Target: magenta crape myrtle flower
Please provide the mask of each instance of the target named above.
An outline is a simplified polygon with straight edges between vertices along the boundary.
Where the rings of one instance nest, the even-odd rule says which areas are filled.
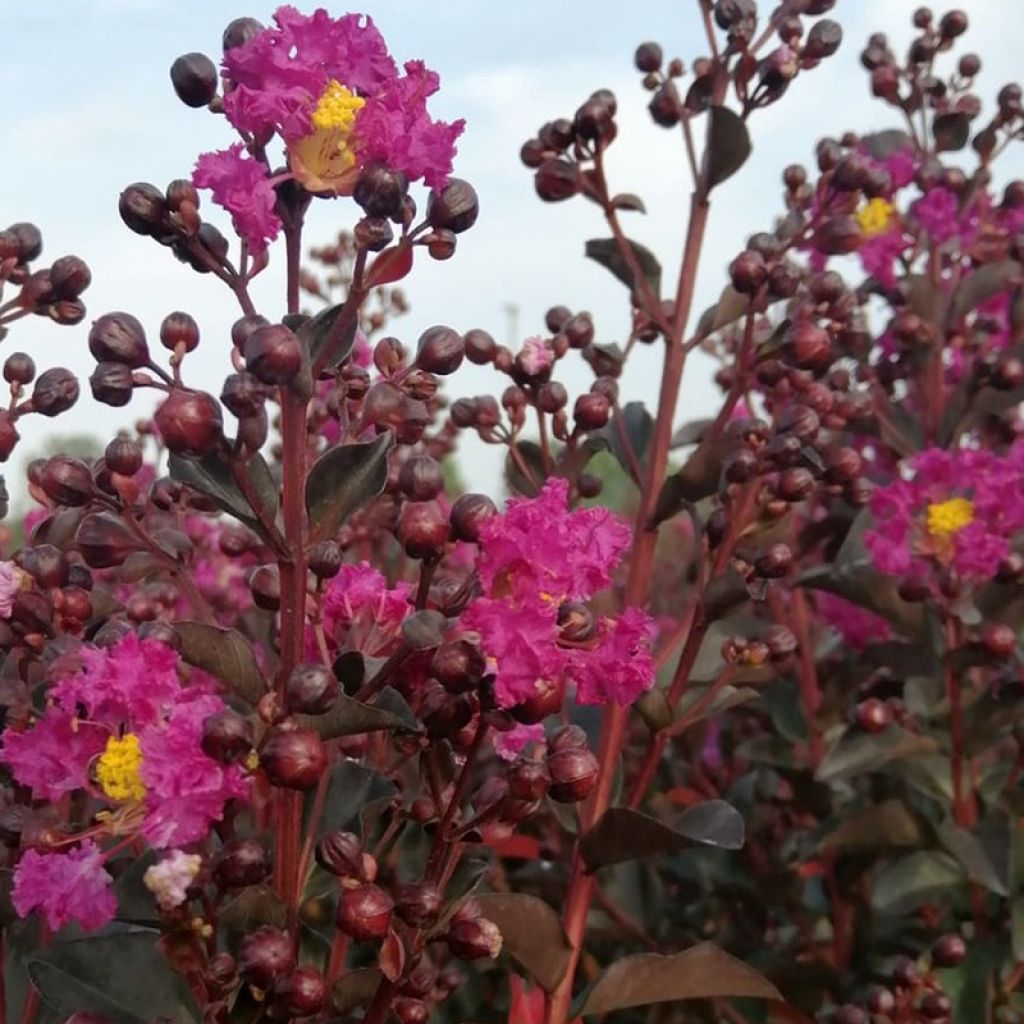
[[[232,214],[236,229],[255,254],[263,251],[282,226],[275,210],[275,184],[292,177],[312,192],[350,195],[361,168],[378,161],[435,191],[446,186],[464,121],[448,123],[432,119],[427,110],[428,99],[439,90],[439,77],[418,61],[407,62],[400,71],[389,53],[385,41],[370,18],[353,13],[333,18],[322,8],[307,16],[285,5],[275,12],[274,23],[244,44],[226,51],[223,63],[225,116],[245,141],[224,151],[200,155],[193,178],[195,185],[213,190],[214,200]],[[271,177],[263,150],[275,134],[284,141],[289,165],[286,174]]]
[[[865,543],[877,568],[886,574],[928,579],[937,568],[952,568],[965,581],[977,583],[990,579],[1011,549],[1011,541],[1024,530],[1024,443],[1018,441],[1004,457],[987,450],[962,449],[954,451],[932,448],[919,453],[908,460],[909,478],[896,480],[875,490],[870,507],[876,525],[865,536]]]
[[[344,565],[325,587],[321,607],[325,637],[332,648],[339,649],[343,646],[373,656],[385,656],[391,653],[399,640],[402,621],[413,610],[410,602],[412,586],[403,581],[390,588],[383,574],[365,562]],[[306,643],[311,655],[316,651],[316,639],[312,630],[307,630]]]
[[[0,561],[0,618],[9,618],[12,611],[14,597],[21,588],[24,577],[21,570],[10,561]]]

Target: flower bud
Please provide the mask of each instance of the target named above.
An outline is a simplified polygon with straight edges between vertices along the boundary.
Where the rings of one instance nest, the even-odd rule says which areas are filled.
[[[472,329],[465,334],[464,339],[465,353],[469,361],[477,365],[486,365],[492,361],[496,348],[495,339],[487,332],[480,329]]]
[[[596,786],[599,774],[599,766],[596,758],[590,751],[579,747],[558,750],[548,756],[547,767],[551,782],[549,792],[552,799],[561,803],[576,803],[587,798]]]
[[[966,957],[967,949],[964,939],[959,934],[948,934],[941,937],[932,948],[931,957],[933,966],[946,969],[958,967]]]
[[[793,556],[790,548],[787,544],[779,543],[771,546],[755,560],[755,571],[762,579],[775,579],[784,577],[792,568]]]
[[[664,82],[654,93],[648,105],[648,110],[653,121],[661,127],[672,128],[679,124],[681,117],[681,105],[679,95],[673,82]]]
[[[392,909],[392,900],[385,890],[374,884],[365,884],[355,888],[342,890],[337,909],[337,925],[340,930],[357,941],[373,941],[382,939],[387,934],[390,924]]]
[[[340,570],[342,562],[342,552],[340,546],[334,540],[325,540],[317,543],[310,549],[308,561],[310,571],[320,579],[329,579],[337,575]]]
[[[509,767],[506,778],[510,795],[519,800],[530,802],[534,802],[542,799],[548,789],[549,781],[544,765],[538,761],[526,758],[520,758]]]
[[[488,957],[494,959],[499,955],[502,945],[502,938],[499,928],[492,922],[479,916],[474,920],[453,920],[445,939],[453,954],[463,959],[472,960]]]
[[[232,374],[225,378],[220,398],[224,406],[234,415],[240,419],[254,416],[263,410],[267,395],[265,388],[255,377],[246,372]]]
[[[429,501],[437,497],[444,489],[444,473],[440,463],[433,456],[411,456],[401,467],[398,477],[398,485],[403,494],[414,501]]]
[[[1005,659],[1012,657],[1016,649],[1016,634],[1012,627],[1003,623],[990,622],[985,624],[982,633],[982,642],[987,652],[994,658]]]
[[[171,66],[170,75],[174,91],[182,102],[191,107],[197,108],[207,105],[217,93],[218,77],[216,66],[205,54],[193,52],[178,57]]]
[[[393,1007],[396,1016],[401,1024],[427,1024],[430,1017],[430,1010],[427,1004],[419,999],[401,997],[395,1000]]]
[[[222,438],[222,417],[219,403],[209,393],[175,388],[158,408],[154,417],[154,421],[167,448],[175,454],[199,456],[208,454],[217,448]]]
[[[389,220],[383,217],[363,217],[356,223],[353,233],[357,246],[372,252],[380,252],[393,242],[394,231]]]
[[[440,193],[432,192],[429,199],[426,214],[429,224],[436,229],[446,229],[456,234],[460,234],[474,225],[479,214],[479,201],[475,189],[466,181],[456,178],[450,178],[448,184]]]
[[[151,361],[144,331],[140,322],[131,314],[120,312],[104,314],[94,322],[88,336],[89,348],[96,361],[121,363],[134,369],[147,365]]]
[[[203,723],[200,746],[204,753],[215,761],[224,764],[236,763],[248,755],[253,748],[254,736],[252,722],[228,707],[223,710],[206,718]]]
[[[264,844],[253,838],[242,838],[226,843],[218,855],[213,873],[215,880],[220,887],[226,889],[241,888],[259,884],[266,880],[270,873],[271,868],[270,859]]]
[[[338,681],[330,670],[318,663],[304,663],[296,666],[287,680],[285,694],[286,705],[289,711],[313,715],[323,714],[333,706],[339,691]]]
[[[78,380],[68,369],[56,367],[45,371],[36,379],[31,397],[32,407],[37,413],[49,417],[57,416],[71,408],[76,402],[80,393]]]
[[[592,392],[578,396],[574,408],[574,418],[580,429],[588,431],[600,429],[607,424],[610,416],[610,404],[607,398],[602,394]]]
[[[468,493],[459,497],[452,506],[450,514],[451,539],[475,543],[479,538],[481,525],[498,511],[493,501],[487,495]]]
[[[729,269],[733,287],[742,294],[752,295],[766,282],[768,272],[763,256],[758,252],[748,249],[738,255],[732,262]]]
[[[143,458],[142,451],[138,443],[128,438],[116,438],[107,445],[104,456],[104,461],[108,469],[113,473],[128,477],[134,476],[141,469]]]
[[[780,350],[783,361],[789,365],[802,369],[813,371],[820,371],[828,367],[834,359],[830,335],[824,329],[809,321],[797,321],[784,335]]]
[[[586,312],[581,312],[570,318],[560,327],[560,333],[564,334],[573,349],[582,349],[593,342],[595,332],[593,320],[590,314]]]
[[[246,16],[233,19],[225,28],[222,37],[222,48],[225,53],[232,49],[245,45],[264,30],[264,26],[255,18]]]
[[[178,311],[172,313],[165,317],[161,324],[159,337],[163,346],[170,351],[174,351],[180,346],[184,352],[191,352],[197,347],[200,337],[198,325],[192,316],[187,313]]]
[[[892,721],[892,711],[888,704],[878,698],[872,697],[859,703],[856,708],[856,720],[861,729],[869,733],[877,733],[885,730]]]
[[[780,475],[776,487],[776,492],[781,499],[787,502],[794,503],[805,500],[813,492],[815,485],[814,475],[808,469],[801,467],[793,467],[783,471]]]
[[[419,340],[415,365],[424,371],[442,376],[453,373],[462,363],[465,352],[465,344],[463,338],[451,328],[443,326],[433,326],[423,333]]]
[[[124,406],[131,400],[134,384],[131,368],[121,363],[113,362],[100,362],[90,377],[90,386],[94,399],[99,402],[114,407]]]
[[[198,211],[200,204],[200,195],[192,182],[186,179],[176,179],[168,185],[165,193],[168,206],[172,211],[179,211],[185,203],[189,204]]]
[[[449,693],[456,694],[468,692],[476,688],[482,679],[486,668],[484,656],[478,647],[465,639],[457,639],[443,644],[436,650],[431,662],[431,673]]]
[[[121,192],[118,207],[121,218],[128,228],[139,235],[150,236],[162,227],[167,211],[165,197],[153,184],[143,182],[130,185]]]
[[[265,610],[276,611],[280,605],[280,580],[278,566],[273,564],[267,564],[256,568],[249,577],[249,587],[256,605]]]
[[[414,927],[419,927],[430,923],[437,919],[442,905],[442,895],[437,886],[427,882],[402,885],[397,889],[395,903],[395,912],[401,920]]]
[[[366,870],[367,864],[367,857],[357,836],[352,833],[340,830],[334,830],[324,835],[316,845],[315,856],[318,864],[327,872],[341,878],[353,878],[363,881],[371,881]]]
[[[288,731],[277,729],[264,744],[259,762],[273,785],[288,789],[305,790],[313,788],[327,768],[327,755],[319,734],[313,729],[297,729]]]
[[[300,966],[294,970],[282,981],[277,981],[269,998],[273,1016],[288,1019],[299,1017],[307,1017],[320,1012],[324,1005],[327,992],[324,976],[317,968],[310,966]]]
[[[400,172],[391,170],[382,163],[372,163],[361,171],[355,183],[352,195],[354,200],[369,216],[376,217],[393,218],[399,216],[408,190],[408,181],[405,175]]]
[[[244,936],[240,943],[238,953],[238,969],[243,978],[256,988],[265,991],[288,974],[294,968],[296,961],[296,950],[293,940],[287,932],[270,926],[263,926]]]
[[[259,380],[268,385],[283,385],[291,381],[302,367],[302,351],[300,343],[294,333],[281,323],[259,327],[249,335],[245,343],[244,352],[247,370]]]
[[[4,379],[10,383],[17,383],[23,385],[27,385],[34,379],[36,370],[34,361],[27,353],[16,352],[8,356],[4,363],[3,370]]]
[[[76,507],[88,504],[94,492],[92,473],[89,467],[79,459],[64,455],[59,455],[48,460],[43,471],[40,483],[43,490],[49,498],[57,504],[72,507]]]
[[[86,263],[78,257],[73,255],[63,257],[54,262],[49,271],[49,283],[54,296],[59,299],[75,299],[88,288],[91,281],[91,273]]]
[[[536,724],[561,710],[565,696],[565,683],[559,679],[538,678],[533,682],[530,695],[509,709],[514,719],[523,724]]]
[[[409,557],[419,559],[436,557],[440,555],[449,539],[449,527],[447,518],[435,500],[423,502],[406,502],[401,509],[396,529],[396,535]]]
[[[634,65],[638,71],[649,73],[658,71],[661,67],[663,60],[662,47],[656,42],[645,42],[638,46],[634,55]]]
[[[110,513],[90,513],[80,523],[75,535],[75,544],[87,565],[94,569],[112,568],[121,565],[127,557],[139,547],[138,541],[123,522]]]
[[[576,166],[568,161],[560,158],[550,158],[543,161],[537,170],[534,179],[535,189],[539,197],[545,202],[558,202],[573,197],[579,190],[579,178]]]

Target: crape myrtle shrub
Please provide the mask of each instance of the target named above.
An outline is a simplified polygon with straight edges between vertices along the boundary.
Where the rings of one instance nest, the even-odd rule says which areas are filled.
[[[62,454],[30,465],[27,544],[0,566],[4,1019],[27,1022],[488,1021],[552,1024],[583,1018],[746,1024],[1021,1020],[1024,1009],[1021,624],[1024,570],[1024,354],[1024,181],[996,187],[996,159],[1022,136],[1021,88],[1006,84],[984,108],[974,86],[982,60],[959,49],[967,17],[918,9],[906,55],[872,35],[861,54],[886,130],[822,139],[812,164],[783,170],[783,215],[733,259],[719,301],[701,314],[693,287],[718,184],[742,169],[759,116],[840,47],[831,0],[792,0],[760,13],[752,0],[697,3],[708,50],[685,63],[649,41],[634,53],[655,127],[674,132],[693,193],[677,282],[626,231],[645,204],[609,181],[604,159],[616,136],[616,96],[600,89],[521,147],[541,201],[589,201],[605,230],[585,250],[623,285],[633,324],[624,345],[601,344],[590,315],[557,306],[515,353],[483,331],[432,326],[411,345],[383,333],[405,302],[395,287],[425,259],[449,260],[479,214],[475,189],[451,174],[462,123],[437,122],[427,110],[439,79],[418,60],[398,66],[369,18],[280,8],[269,27],[243,17],[226,27],[220,68],[199,52],[176,59],[170,77],[180,100],[224,122],[225,149],[199,156],[190,180],[127,186],[118,203],[126,227],[210,278],[240,315],[223,347],[229,372],[220,383],[189,376],[201,328],[186,311],[145,326],[129,311],[106,311],[80,332],[96,359],[92,398],[119,408],[143,387],[161,392],[153,422],[114,439],[92,464]],[[88,267],[71,256],[42,269],[39,232],[22,222],[0,233],[1,329],[32,313],[72,327],[84,319]],[[79,398],[75,377],[15,352],[3,364],[12,399],[0,415],[0,451],[10,456],[22,415],[59,415]],[[503,449],[512,496],[501,508],[480,493],[451,493],[441,464],[466,430]],[[718,358],[722,407],[712,420],[674,420],[689,354],[701,347]],[[665,361],[649,406],[619,401],[617,377],[636,344],[657,346]],[[346,231],[302,269],[304,213],[331,199]],[[445,404],[440,384],[466,360],[494,367],[495,393]],[[627,517],[601,507],[596,457],[618,460],[631,489]],[[273,260],[285,261],[287,291],[277,308],[256,309],[248,285]],[[562,361],[583,358],[595,374],[588,392],[571,396],[559,379]],[[326,301],[314,317],[300,313],[302,291]]]

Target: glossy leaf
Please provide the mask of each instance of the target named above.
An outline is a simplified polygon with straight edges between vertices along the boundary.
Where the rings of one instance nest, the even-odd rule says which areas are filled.
[[[540,446],[534,442],[526,440],[516,440],[516,449],[519,456],[529,472],[525,472],[510,450],[505,459],[505,476],[509,487],[514,493],[527,497],[536,497],[546,478]]]
[[[439,612],[431,609],[425,609],[414,612],[403,620],[401,628],[403,641],[413,650],[427,650],[438,647],[443,642],[445,633],[447,629],[447,618]]]
[[[947,854],[936,851],[919,851],[908,855],[882,868],[875,876],[871,899],[872,904],[877,910],[889,913],[902,913],[914,909],[936,898],[949,899],[950,888],[963,883],[964,877],[962,870],[955,860]]]
[[[231,691],[251,704],[255,704],[266,691],[266,682],[260,670],[251,645],[237,630],[224,628],[200,622],[187,621],[175,623],[174,628],[180,640],[180,652],[183,660],[209,673],[226,685]]]
[[[307,478],[305,499],[310,525],[310,542],[333,538],[339,528],[353,512],[365,505],[382,492],[387,481],[388,457],[393,441],[392,435],[386,431],[373,441],[335,447],[328,450],[313,465]]]
[[[570,947],[557,912],[540,898],[523,893],[488,893],[475,896],[482,908],[483,916],[496,924],[501,932],[504,948],[546,991],[552,991],[562,979],[569,961]]]
[[[584,1016],[606,1014],[619,1009],[685,1000],[720,998],[746,998],[780,1000],[781,994],[766,978],[753,968],[709,943],[703,943],[682,952],[667,956],[651,953],[628,956],[617,961],[599,978],[587,996],[581,1011]]]
[[[713,333],[737,321],[749,308],[749,299],[730,284],[724,287],[717,302],[705,310],[700,319],[694,333],[694,340],[703,340]]]
[[[729,108],[722,106],[711,106],[706,155],[706,166],[707,186],[709,190],[729,178],[743,166],[751,152],[751,143],[748,130],[742,118]]]
[[[366,279],[367,287],[374,288],[403,279],[411,271],[413,263],[413,252],[411,244],[403,240],[396,245],[383,250],[376,258],[370,267]]]
[[[361,702],[344,694],[339,694],[329,711],[321,715],[299,715],[295,717],[303,727],[315,729],[324,740],[370,732],[404,728],[406,724],[401,717],[390,710]]]
[[[599,436],[606,441],[608,447],[622,468],[638,486],[642,486],[642,480],[638,479],[634,471],[634,463],[630,457],[630,448],[635,459],[636,467],[642,475],[654,426],[654,419],[643,402],[634,401],[615,411],[612,420],[600,432]]]
[[[332,336],[338,324],[340,316],[345,308],[345,303],[341,303],[322,310],[296,330],[297,336],[309,350],[314,361],[321,355],[326,344],[331,341],[334,352],[327,364],[332,367],[340,365],[350,354],[356,338],[358,317],[353,316],[350,323],[345,327],[337,342],[333,342]]]
[[[908,731],[892,724],[884,732],[844,734],[826,753],[819,766],[816,776],[819,781],[829,783],[844,780],[863,773],[882,769],[889,761],[910,759],[937,751],[937,742],[930,737]]]
[[[904,847],[915,847],[922,841],[922,830],[916,819],[901,800],[894,798],[866,808],[850,816],[823,839],[822,846],[844,854]]]
[[[722,464],[728,443],[721,437],[702,440],[681,469],[666,479],[660,492],[654,518],[655,524],[662,522],[687,506],[708,497],[716,491],[722,471]]]
[[[730,849],[741,849],[744,839],[744,826],[742,818],[732,806],[724,801],[712,800],[694,806],[685,811],[672,826],[640,812],[621,807],[614,807],[607,811],[581,840],[580,851],[590,873],[604,866],[645,857],[674,853],[693,845],[704,845]]]
[[[318,835],[337,829],[350,828],[364,806],[376,800],[393,795],[395,788],[384,776],[351,760],[343,760],[332,766],[322,815],[318,827]]]
[[[620,251],[619,246],[614,238],[588,240],[585,245],[585,255],[606,268],[617,278],[633,291],[637,291],[638,284],[634,279],[633,270]],[[655,297],[660,297],[662,268],[657,258],[648,248],[627,238],[626,243],[631,249],[639,269],[648,282]]]
[[[620,193],[613,197],[611,201],[612,207],[618,210],[647,213],[646,207],[643,201],[638,195],[631,193]]]

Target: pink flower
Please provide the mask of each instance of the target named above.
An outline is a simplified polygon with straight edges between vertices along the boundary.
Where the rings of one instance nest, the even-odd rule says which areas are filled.
[[[845,645],[856,651],[861,651],[870,644],[890,639],[892,634],[889,624],[881,617],[831,593],[822,591],[815,594],[815,602],[822,619],[840,635]]]
[[[69,853],[40,853],[35,850],[26,850],[14,871],[12,900],[18,914],[24,918],[34,911],[40,911],[45,917],[48,925],[54,932],[73,920],[86,929],[96,929],[108,923],[116,913],[116,899],[112,889],[112,878],[103,866],[103,853],[91,840],[86,840]]]
[[[109,732],[95,723],[75,721],[63,708],[50,707],[31,729],[24,731],[9,729],[4,732],[0,760],[9,767],[18,782],[31,788],[38,798],[55,800],[67,793],[84,788],[88,783],[90,763],[103,752]]]
[[[22,571],[10,561],[0,561],[0,618],[6,619],[10,617],[12,611],[14,598],[20,588],[24,577]]]
[[[197,188],[211,188],[215,202],[231,213],[235,229],[254,254],[262,253],[269,242],[276,238],[281,228],[281,222],[276,211],[276,193],[263,165],[251,158],[243,156],[243,146],[238,142],[224,151],[204,153],[198,158],[192,179]]]
[[[897,223],[892,229],[865,239],[857,250],[858,257],[865,271],[888,289],[896,286],[896,277],[894,267],[896,260],[913,244],[904,232],[901,224]]]
[[[875,522],[875,528],[865,534],[865,544],[879,570],[890,575],[930,576],[935,568],[951,566],[966,580],[979,581],[991,577],[1010,550],[1010,541],[1024,530],[1024,442],[1017,442],[1005,457],[986,450],[963,449],[954,451],[934,448],[919,453],[909,460],[910,479],[897,479],[875,491],[870,505]]]
[[[538,376],[550,369],[554,362],[554,353],[548,344],[540,336],[526,340],[520,353],[520,359],[524,372],[531,376]]]
[[[577,701],[582,704],[603,704],[613,701],[623,706],[631,704],[654,683],[655,670],[650,648],[655,626],[648,613],[636,608],[627,608],[617,620],[606,620],[602,622],[597,646],[590,650],[573,651],[569,672],[577,687]]]
[[[495,735],[493,742],[495,751],[502,760],[514,761],[524,749],[534,743],[542,743],[545,738],[543,725],[538,723],[533,725],[518,725],[509,730]]]
[[[344,565],[326,587],[322,598],[322,617],[327,637],[338,647],[344,646],[375,656],[389,654],[398,639],[402,622],[410,612],[411,585],[402,581],[390,589],[384,576],[366,562]],[[306,647],[315,652],[315,638],[310,630]]]
[[[911,209],[914,216],[923,229],[928,233],[934,243],[941,244],[958,233],[958,200],[954,192],[941,186],[937,186],[928,190],[925,195],[914,203]]]

